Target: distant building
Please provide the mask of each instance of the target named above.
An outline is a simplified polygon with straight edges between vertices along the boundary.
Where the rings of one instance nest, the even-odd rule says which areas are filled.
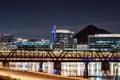
[[[93,35],[89,35],[88,37],[88,41],[89,49],[91,51],[100,51],[107,52],[112,51],[119,52],[120,50],[120,34],[97,34]]]
[[[40,42],[40,40],[27,40],[27,42],[24,38],[22,41],[17,41],[16,43],[18,50],[49,50],[50,48],[50,41],[48,40],[43,40],[43,38]]]
[[[88,51],[89,49],[88,44],[78,44],[77,46],[77,50],[84,51]]]
[[[20,42],[28,42],[29,40],[29,39],[17,38],[15,38],[14,41],[15,43]]]
[[[3,34],[2,34],[0,38],[0,43],[1,41],[0,45],[0,49],[3,50],[8,50],[16,48],[14,42],[14,35],[10,34],[5,34],[7,33]]]
[[[77,46],[73,43],[76,41],[73,36],[74,35],[74,32],[73,31],[67,30],[66,29],[55,29],[54,31],[52,31],[52,34],[53,34],[53,45],[54,45],[54,48],[58,48],[58,49],[73,48]],[[56,30],[56,31],[55,31]],[[76,43],[77,43],[77,42]]]
[[[1,42],[6,42],[4,43],[11,42],[12,42],[14,38],[14,35],[10,34],[2,34],[0,40],[1,38]]]

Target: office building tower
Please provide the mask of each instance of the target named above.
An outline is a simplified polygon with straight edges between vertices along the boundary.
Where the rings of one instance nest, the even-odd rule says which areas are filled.
[[[56,26],[55,28],[52,32],[53,36],[53,44],[54,48],[60,49],[73,48],[75,46],[74,43],[75,40],[73,36],[74,34],[74,32],[69,30],[63,29],[56,29]]]

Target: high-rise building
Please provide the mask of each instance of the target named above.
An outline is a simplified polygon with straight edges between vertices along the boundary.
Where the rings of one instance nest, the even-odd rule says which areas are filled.
[[[88,41],[89,49],[91,51],[97,51],[108,52],[112,51],[119,52],[120,50],[120,34],[97,34],[93,35],[89,35],[88,37]]]
[[[56,29],[56,26],[55,28],[52,32],[53,36],[53,44],[54,48],[61,49],[69,48],[73,48],[75,46],[74,43],[75,40],[73,36],[74,34],[74,32],[69,30],[63,29]]]

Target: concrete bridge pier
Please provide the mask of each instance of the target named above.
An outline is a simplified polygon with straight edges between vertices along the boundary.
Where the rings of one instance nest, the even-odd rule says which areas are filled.
[[[84,71],[84,76],[83,74],[84,78],[88,78],[88,66],[89,62],[84,62],[85,66]]]
[[[7,61],[3,61],[2,63],[2,67],[10,68],[9,67],[9,62]]]
[[[58,62],[54,62],[54,69],[53,74],[56,74],[61,75],[61,62],[57,61]]]
[[[42,72],[43,72],[42,66],[43,64],[43,62],[40,62],[39,65],[39,70],[37,71]]]
[[[102,76],[106,75],[109,76],[110,74],[110,65],[108,61],[103,61],[102,64],[101,69],[103,73]]]

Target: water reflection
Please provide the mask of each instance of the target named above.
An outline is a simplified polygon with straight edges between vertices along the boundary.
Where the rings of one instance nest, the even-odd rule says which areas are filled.
[[[119,80],[120,77],[117,75],[120,75],[120,63],[116,62],[109,62],[110,67],[109,72],[106,72],[102,71],[101,66],[102,66],[101,62],[90,62],[88,65],[88,75],[90,80]],[[61,69],[61,75],[65,76],[80,77],[84,76],[83,73],[84,75],[84,70],[85,66],[83,62],[62,62],[61,65],[62,66]],[[39,71],[39,64],[41,63],[37,62],[10,62],[9,64],[11,69],[18,70],[26,70],[35,71]],[[46,72],[52,74],[53,72],[54,63],[52,62],[44,62],[42,66],[43,72]],[[1,63],[0,65],[2,65]]]

